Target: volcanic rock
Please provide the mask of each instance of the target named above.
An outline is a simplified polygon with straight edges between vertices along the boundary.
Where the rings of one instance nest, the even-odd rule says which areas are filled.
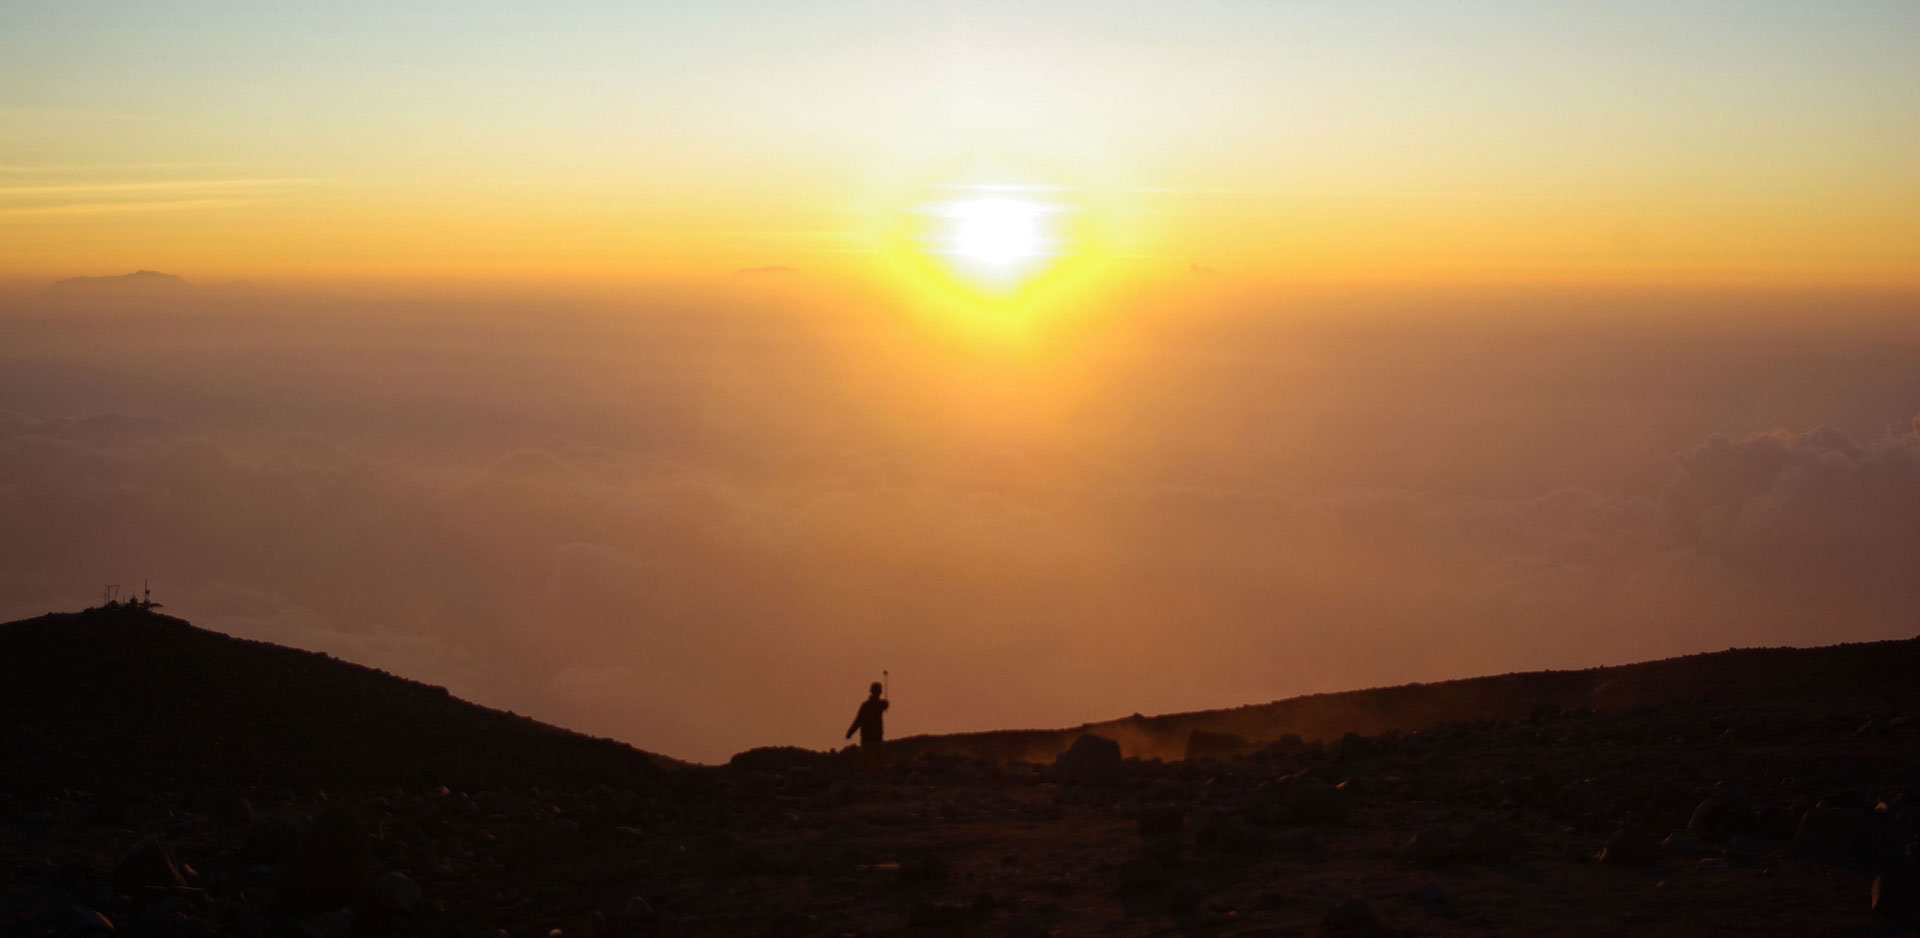
[[[948,863],[938,855],[922,853],[907,857],[901,861],[897,876],[898,882],[903,885],[945,882],[949,875]]]
[[[1910,869],[1885,871],[1873,880],[1870,896],[1872,908],[1875,912],[1902,922],[1916,922],[1920,917],[1920,875]]]
[[[1631,867],[1646,867],[1652,865],[1658,860],[1659,846],[1648,834],[1636,827],[1627,827],[1619,830],[1607,841],[1598,857],[1601,862],[1612,865]]]
[[[166,847],[153,835],[140,840],[124,854],[114,866],[112,876],[114,883],[122,888],[153,887],[176,888],[185,886],[185,882]]]
[[[1496,821],[1481,819],[1473,824],[1459,842],[1458,853],[1462,858],[1485,863],[1504,863],[1525,848],[1525,843],[1518,830],[1511,825]]]
[[[1380,924],[1378,917],[1368,902],[1361,898],[1353,898],[1332,909],[1323,917],[1320,926],[1323,931],[1339,934],[1360,933],[1377,930]]]
[[[370,905],[377,910],[390,913],[410,914],[418,907],[422,899],[422,890],[413,880],[402,873],[396,871],[385,874],[368,887],[367,898]]]
[[[1167,878],[1165,869],[1159,864],[1146,858],[1136,858],[1121,863],[1116,869],[1116,877],[1119,890],[1123,893],[1136,893],[1149,891],[1163,885]]]
[[[1401,853],[1406,861],[1420,867],[1438,867],[1451,862],[1457,855],[1460,845],[1460,838],[1450,831],[1435,828],[1418,832],[1403,847]]]
[[[1280,781],[1265,794],[1267,821],[1277,824],[1329,824],[1343,822],[1349,814],[1346,793],[1329,784],[1310,778],[1296,777]]]
[[[1199,887],[1192,882],[1182,881],[1174,885],[1168,892],[1165,908],[1168,913],[1174,915],[1181,915],[1193,912],[1199,909],[1203,895]]]
[[[1186,813],[1183,808],[1170,806],[1154,806],[1143,808],[1137,816],[1138,829],[1143,837],[1153,837],[1178,835],[1185,821]]]
[[[357,816],[345,807],[330,807],[318,815],[292,855],[281,867],[275,880],[275,906],[281,910],[295,914],[319,912],[348,905],[354,900],[370,874],[369,844],[365,830]]]
[[[109,938],[116,932],[113,924],[104,914],[89,908],[73,907],[66,914],[52,917],[56,920],[50,923],[52,932],[66,938]]]
[[[1052,765],[1053,779],[1063,785],[1079,785],[1093,787],[1117,787],[1125,784],[1125,764],[1118,742],[1092,734],[1084,734],[1055,759]]]
[[[1755,817],[1752,805],[1746,798],[1731,790],[1722,790],[1701,802],[1691,814],[1686,829],[1693,834],[1732,834],[1749,832],[1754,829]]]
[[[1429,882],[1423,884],[1414,891],[1410,897],[1417,905],[1430,912],[1442,912],[1451,909],[1452,901],[1450,894],[1438,883]]]
[[[249,829],[241,849],[241,857],[243,862],[253,865],[277,866],[291,856],[298,847],[307,827],[303,821],[285,817],[276,817],[255,822]]]
[[[1850,809],[1816,806],[1804,814],[1788,849],[1789,855],[1800,860],[1829,865],[1844,865],[1857,858],[1866,845],[1867,837],[1863,822]]]

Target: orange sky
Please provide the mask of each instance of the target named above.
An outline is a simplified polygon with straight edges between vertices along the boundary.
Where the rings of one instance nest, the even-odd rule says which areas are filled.
[[[826,275],[942,289],[895,236],[927,205],[968,184],[1038,186],[1074,226],[1055,251],[1111,277],[1159,276],[1201,265],[1229,278],[1289,282],[1920,284],[1920,26],[1911,5],[1665,4],[1477,5],[1127,5],[1090,8],[973,3],[932,10],[721,4],[675,13],[579,2],[537,11],[482,3],[455,20],[354,2],[306,12],[193,4],[93,19],[62,4],[14,6],[0,37],[0,275],[21,280],[158,268],[198,279],[648,281],[780,264]]]

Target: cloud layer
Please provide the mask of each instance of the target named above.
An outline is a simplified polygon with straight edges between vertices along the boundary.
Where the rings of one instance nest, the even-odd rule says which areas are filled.
[[[1486,314],[1423,321],[1385,312],[1318,318],[1251,313],[1117,318],[1016,350],[940,337],[925,323],[835,312],[831,302],[780,295],[659,298],[617,314],[516,300],[496,307],[230,296],[208,306],[140,312],[30,309],[1,319],[0,529],[0,618],[89,604],[102,583],[151,576],[169,610],[223,631],[318,649],[452,687],[458,694],[688,758],[715,759],[754,744],[832,745],[866,682],[884,666],[896,676],[898,733],[1071,723],[1125,713],[1239,704],[1305,692],[1526,668],[1582,666],[1747,644],[1828,642],[1914,633],[1920,562],[1920,390],[1905,376],[1920,330],[1856,318],[1843,327],[1784,318],[1711,328],[1569,315],[1547,325]]]

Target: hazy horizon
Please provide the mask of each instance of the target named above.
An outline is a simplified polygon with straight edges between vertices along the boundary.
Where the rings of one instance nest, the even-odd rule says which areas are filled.
[[[7,528],[0,619],[94,604],[103,584],[151,578],[168,610],[209,628],[328,652],[450,688],[462,696],[679,757],[712,761],[755,745],[833,746],[865,684],[886,667],[895,679],[894,734],[1068,725],[1123,715],[1239,705],[1307,693],[1528,669],[1581,667],[1749,645],[1815,644],[1913,635],[1920,555],[1920,319],[1906,294],[1659,291],[1328,292],[1263,298],[1195,278],[1054,325],[982,330],[904,311],[808,278],[740,276],[708,287],[597,300],[349,298],[273,289],[16,294],[0,312],[0,515]]]
[[[1912,636],[1920,607],[1920,5],[1908,2],[1289,2],[611,3],[25,3],[0,11],[0,619],[93,605],[105,584],[151,578],[167,610],[220,631],[326,651],[562,725],[699,761],[762,745],[834,746],[870,679],[892,673],[891,734],[1047,726],[1513,670],[1583,667],[1743,646]]]

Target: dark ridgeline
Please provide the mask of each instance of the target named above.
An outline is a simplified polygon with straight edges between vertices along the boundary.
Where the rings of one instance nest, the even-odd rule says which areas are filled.
[[[999,760],[1048,761],[1087,732],[1119,740],[1129,756],[1175,760],[1191,755],[1232,755],[1291,734],[1308,741],[1334,741],[1352,732],[1363,736],[1418,730],[1449,722],[1528,719],[1540,712],[1617,712],[1660,705],[1698,703],[1737,707],[1813,701],[1874,707],[1920,704],[1920,638],[1808,648],[1743,648],[1623,665],[1576,670],[1527,672],[1308,695],[1234,708],[1147,716],[1140,714],[1063,729],[1006,730],[899,738],[888,742],[889,758],[907,760],[927,753],[954,753]]]
[[[444,690],[315,654],[221,636],[132,603],[109,607],[0,625],[0,935],[160,936],[585,935],[1093,934],[1743,934],[1893,934],[1920,909],[1920,640],[1801,649],[1733,651],[1589,671],[1532,673],[1307,697],[1236,710],[1119,720],[1085,729],[904,739],[877,777],[864,777],[853,754],[766,747],[714,767],[690,766],[453,699]]]
[[[14,792],[77,787],[100,793],[197,790],[209,786],[329,788],[424,784],[469,788],[606,784],[622,788],[639,788],[661,775],[655,757],[615,741],[594,738],[453,698],[446,690],[319,654],[221,635],[156,612],[136,600],[69,614],[53,614],[0,626],[0,788]]]

